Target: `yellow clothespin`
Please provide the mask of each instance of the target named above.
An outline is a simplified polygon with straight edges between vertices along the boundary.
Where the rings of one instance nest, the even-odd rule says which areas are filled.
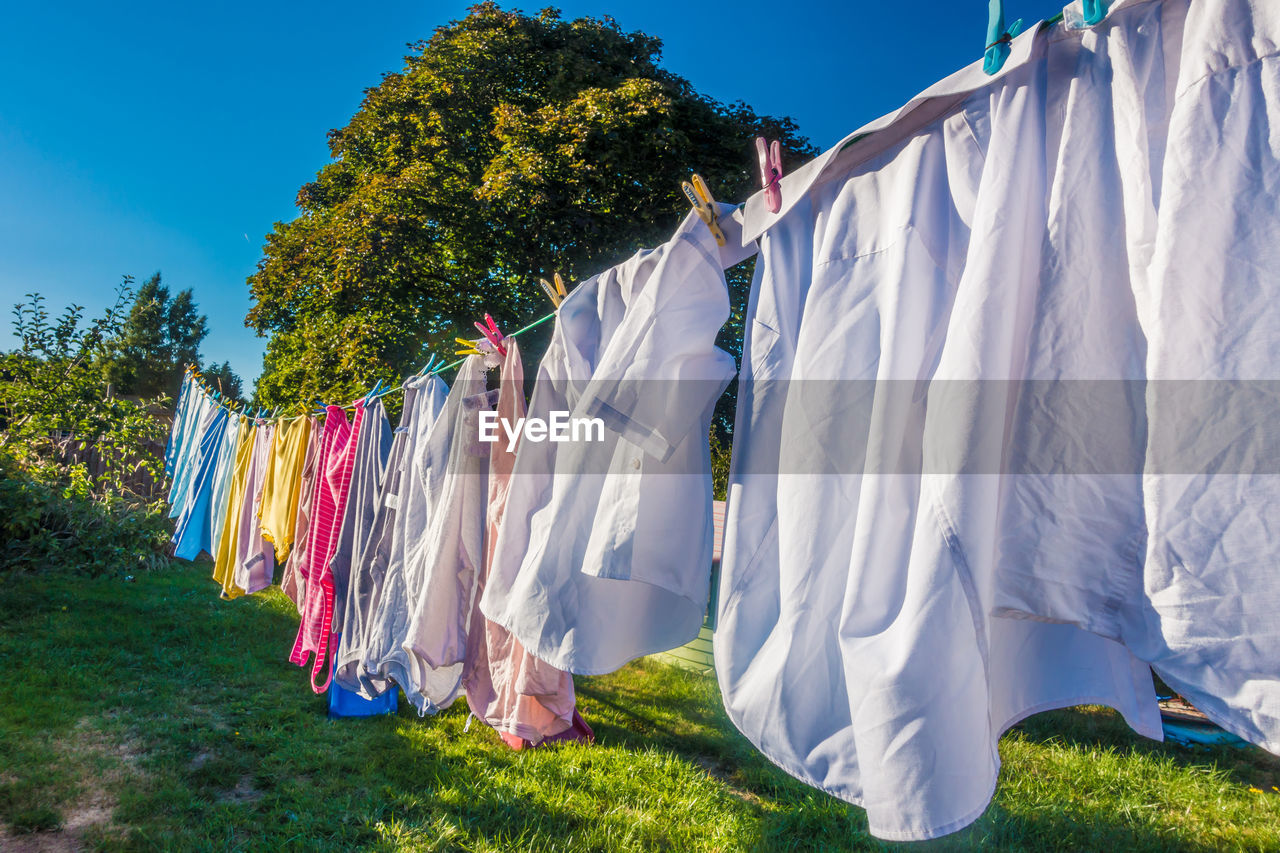
[[[567,291],[563,280],[558,271],[553,275],[554,281],[554,289],[552,283],[545,279],[539,279],[539,283],[555,308],[558,308],[563,300],[567,295]]]
[[[726,238],[718,223],[718,208],[704,180],[700,175],[694,174],[691,182],[682,182],[681,186],[684,193],[701,219],[705,222],[719,246],[725,246]]]
[[[486,353],[476,348],[479,341],[465,339],[459,338],[455,338],[456,342],[461,345],[462,349],[457,350],[455,354],[460,356],[477,355],[486,355]]]

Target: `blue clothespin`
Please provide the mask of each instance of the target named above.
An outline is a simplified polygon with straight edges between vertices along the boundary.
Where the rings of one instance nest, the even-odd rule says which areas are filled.
[[[379,379],[371,390],[365,396],[364,401],[366,405],[376,397],[383,384],[383,380]]]
[[[1107,5],[1105,0],[1082,0],[1083,22],[1086,26],[1093,26],[1101,22],[1106,15],[1107,11]]]
[[[419,376],[428,375],[437,365],[438,357],[434,354],[430,354],[427,362],[419,372]],[[438,359],[442,363],[444,359]]]
[[[986,74],[993,75],[999,72],[1010,54],[1010,42],[1021,32],[1023,24],[1021,19],[1016,20],[1007,29],[1004,24],[1004,0],[989,0],[989,17],[987,31],[987,45],[984,55],[983,69]]]

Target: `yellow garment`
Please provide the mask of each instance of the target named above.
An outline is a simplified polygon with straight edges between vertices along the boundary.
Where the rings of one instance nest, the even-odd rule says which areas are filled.
[[[311,419],[304,416],[288,422],[279,423],[275,431],[257,513],[263,537],[274,544],[277,563],[285,561],[292,546],[299,501],[302,473],[311,432]]]
[[[244,590],[235,584],[235,566],[242,510],[257,427],[251,423],[240,429],[236,447],[234,468],[231,485],[229,489],[227,515],[215,558],[213,579],[221,584],[223,593],[228,598],[234,598],[244,594]]]

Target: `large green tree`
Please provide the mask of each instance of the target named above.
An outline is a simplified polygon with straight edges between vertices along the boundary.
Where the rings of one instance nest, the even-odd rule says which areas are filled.
[[[160,395],[176,396],[185,366],[199,361],[200,345],[208,333],[206,316],[199,314],[190,288],[171,296],[158,271],[138,287],[128,314],[119,332],[106,342],[99,364],[105,381],[110,384],[114,393],[148,398]]]
[[[269,338],[257,397],[270,405],[351,396],[378,379],[393,379],[424,361],[428,349],[447,356],[457,335],[475,337],[470,323],[490,311],[508,331],[550,310],[535,282],[559,269],[571,282],[620,261],[641,247],[663,243],[688,208],[678,185],[694,171],[702,173],[719,199],[742,200],[756,187],[751,143],[756,134],[780,139],[793,158],[813,155],[790,119],[759,116],[743,103],[724,105],[695,91],[687,81],[659,67],[661,41],[642,33],[624,33],[611,18],[564,21],[556,9],[529,16],[486,2],[417,45],[400,72],[385,74],[346,127],[330,132],[331,161],[298,194],[299,217],[274,226],[251,284],[253,304],[246,323]],[[730,276],[737,312],[723,338],[738,341],[748,272],[740,269]]]

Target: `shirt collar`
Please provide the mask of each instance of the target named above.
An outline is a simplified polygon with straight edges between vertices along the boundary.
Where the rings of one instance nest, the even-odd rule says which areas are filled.
[[[763,191],[756,192],[745,202],[741,240],[744,246],[756,240],[779,220],[825,175],[838,164],[845,170],[866,160],[902,137],[901,133],[888,134],[883,132],[893,127],[909,123],[910,127],[917,128],[945,114],[972,93],[1001,79],[1027,62],[1034,53],[1033,48],[1045,39],[1050,28],[1040,22],[1011,41],[1009,56],[999,73],[989,76],[983,71],[981,58],[922,92],[902,107],[856,130],[827,151],[780,180],[782,203],[778,212],[770,213]]]

